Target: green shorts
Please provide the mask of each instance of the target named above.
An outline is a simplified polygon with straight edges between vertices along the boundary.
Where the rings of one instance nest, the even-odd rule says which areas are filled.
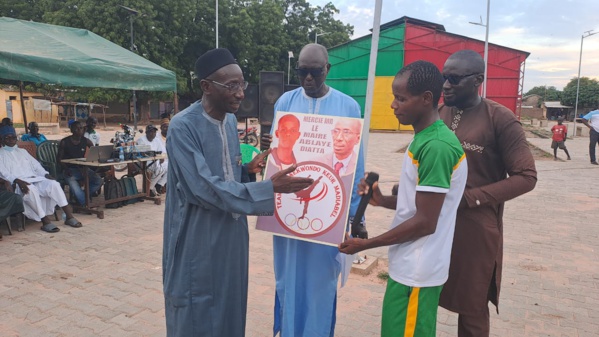
[[[443,286],[417,288],[404,285],[389,279],[383,302],[381,337],[429,337],[435,337],[436,333],[436,327],[437,311],[440,294]]]

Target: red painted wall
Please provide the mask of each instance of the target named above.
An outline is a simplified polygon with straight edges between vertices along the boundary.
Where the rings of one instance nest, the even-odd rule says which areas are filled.
[[[426,60],[435,64],[442,70],[444,63],[451,54],[462,49],[472,49],[484,55],[484,41],[480,41],[412,24],[407,22],[405,33],[405,46],[404,65],[419,60]],[[489,43],[489,51],[487,75],[487,97],[507,107],[515,113],[519,96],[520,66],[526,59],[527,53],[495,45]]]

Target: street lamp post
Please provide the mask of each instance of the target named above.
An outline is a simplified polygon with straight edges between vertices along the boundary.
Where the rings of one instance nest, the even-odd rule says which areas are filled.
[[[318,32],[315,32],[315,43],[317,43],[318,36],[320,36],[329,34],[331,33],[325,32],[319,34]]]
[[[294,56],[292,51],[288,51],[288,79],[287,83],[289,86],[290,82],[290,59],[293,58],[294,58]]]
[[[482,24],[482,16],[480,23],[470,22],[469,23],[476,25],[482,26],[486,28],[485,38],[484,55],[484,61],[485,65],[484,72],[484,77],[482,97],[486,99],[487,85],[487,80],[488,58],[488,42],[489,28],[490,6],[490,0],[487,0],[487,11],[486,24]]]
[[[129,13],[130,29],[130,51],[135,52],[134,38],[133,27],[133,16],[139,14],[139,11],[122,5],[118,5]],[[138,129],[137,128],[137,112],[136,95],[136,91],[132,90],[133,113],[134,123],[134,130]]]
[[[578,115],[577,110],[578,106],[579,90],[580,82],[581,64],[584,38],[597,34],[598,32],[593,32],[593,30],[589,30],[584,32],[581,37],[581,45],[579,59],[578,75],[577,80],[577,89],[576,91],[575,110],[573,122],[573,134],[572,132],[573,137],[576,136],[576,119]]]
[[[215,5],[216,9],[215,8],[216,14],[215,30],[216,36],[216,48],[219,48],[219,13],[218,9],[219,5],[219,1],[217,0]]]

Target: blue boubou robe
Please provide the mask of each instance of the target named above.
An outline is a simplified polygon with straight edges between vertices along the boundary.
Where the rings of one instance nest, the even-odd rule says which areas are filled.
[[[199,101],[173,117],[169,127],[167,146],[169,166],[164,224],[163,275],[167,337],[204,337],[245,336],[248,277],[248,254],[249,236],[246,215],[274,211],[274,193],[271,181],[249,182],[245,169],[242,165],[236,118],[233,114],[227,114],[223,122],[214,119],[207,115]]]

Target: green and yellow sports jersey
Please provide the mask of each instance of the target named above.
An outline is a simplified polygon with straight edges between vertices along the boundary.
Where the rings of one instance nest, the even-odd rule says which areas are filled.
[[[467,175],[467,164],[464,152],[456,136],[447,127],[442,120],[438,120],[430,126],[416,134],[409,146],[405,156],[399,183],[396,213],[392,223],[391,228],[398,226],[416,214],[415,196],[417,192],[442,193],[446,194],[435,233],[410,242],[394,245],[389,248],[389,272],[392,279],[402,284],[415,287],[426,287],[442,285],[447,279],[457,209],[465,187]]]

